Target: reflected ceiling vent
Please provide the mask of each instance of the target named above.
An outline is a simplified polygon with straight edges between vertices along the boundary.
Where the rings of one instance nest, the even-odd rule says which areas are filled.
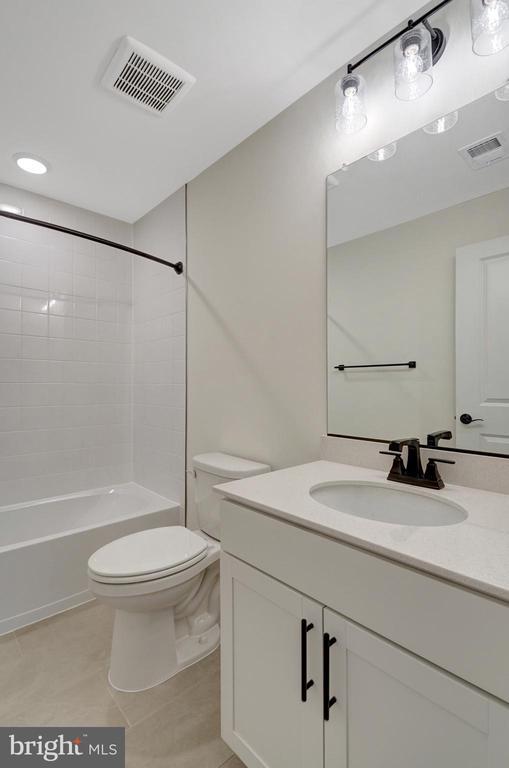
[[[126,36],[121,41],[101,81],[106,88],[129,101],[156,115],[163,115],[170,105],[175,105],[190,89],[196,81],[194,77],[155,51],[131,37]]]
[[[459,153],[465,160],[470,167],[475,170],[487,167],[493,164],[509,157],[509,144],[505,135],[502,131],[460,149]]]

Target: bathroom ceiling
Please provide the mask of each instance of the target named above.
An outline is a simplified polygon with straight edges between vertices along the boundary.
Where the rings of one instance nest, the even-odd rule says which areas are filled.
[[[164,199],[422,5],[410,0],[248,0],[107,0],[45,0],[18,0],[3,6],[0,27],[1,96],[2,110],[0,133],[0,181],[127,221],[134,221]],[[185,98],[163,117],[156,117],[110,94],[99,83],[119,40],[128,33],[194,75],[198,81]],[[17,168],[11,157],[16,152],[32,153],[50,162],[49,174],[32,177]]]
[[[452,130],[440,135],[430,135],[418,130],[400,140],[396,154],[393,158],[380,163],[364,158],[347,169],[336,173],[337,185],[328,191],[328,243],[329,247],[385,229],[507,187],[509,182],[509,157],[481,170],[472,170],[458,150],[498,134],[509,151],[509,133],[506,128],[509,120],[509,102],[498,101],[491,93],[459,110],[459,121]],[[423,172],[422,159],[426,158],[426,172]],[[389,177],[391,194],[386,194]],[[363,202],[361,210],[358,203],[361,198]]]

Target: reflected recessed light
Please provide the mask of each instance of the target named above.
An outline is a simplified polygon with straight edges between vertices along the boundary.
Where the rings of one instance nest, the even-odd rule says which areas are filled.
[[[23,210],[21,207],[6,203],[0,203],[0,211],[2,211],[19,215],[23,215]]]
[[[395,142],[387,145],[383,147],[368,155],[368,159],[375,162],[381,162],[391,158],[395,155],[397,149],[397,145]]]
[[[438,118],[423,128],[424,132],[433,135],[437,135],[446,132],[455,126],[458,121],[458,110]]]
[[[495,97],[500,101],[509,101],[509,81],[495,91]]]
[[[41,158],[23,153],[18,153],[12,157],[20,169],[26,172],[38,175],[45,174],[48,170],[48,163]]]

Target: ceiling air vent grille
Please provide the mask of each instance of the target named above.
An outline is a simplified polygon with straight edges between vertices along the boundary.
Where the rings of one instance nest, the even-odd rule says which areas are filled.
[[[494,163],[509,157],[509,144],[503,132],[498,134],[488,137],[460,149],[459,152],[471,168],[478,169],[486,167]]]
[[[195,84],[195,78],[167,59],[138,41],[130,37],[124,37],[120,44],[102,79],[102,84],[111,91],[150,112],[159,115],[163,114],[170,104],[175,104]]]

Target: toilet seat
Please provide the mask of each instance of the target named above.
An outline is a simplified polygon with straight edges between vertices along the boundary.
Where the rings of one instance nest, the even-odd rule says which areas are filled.
[[[149,529],[120,538],[101,548],[90,557],[88,565],[90,578],[95,581],[107,584],[132,584],[160,579],[190,568],[205,558],[208,550],[207,541],[201,536],[182,526],[169,526],[161,528]]]

